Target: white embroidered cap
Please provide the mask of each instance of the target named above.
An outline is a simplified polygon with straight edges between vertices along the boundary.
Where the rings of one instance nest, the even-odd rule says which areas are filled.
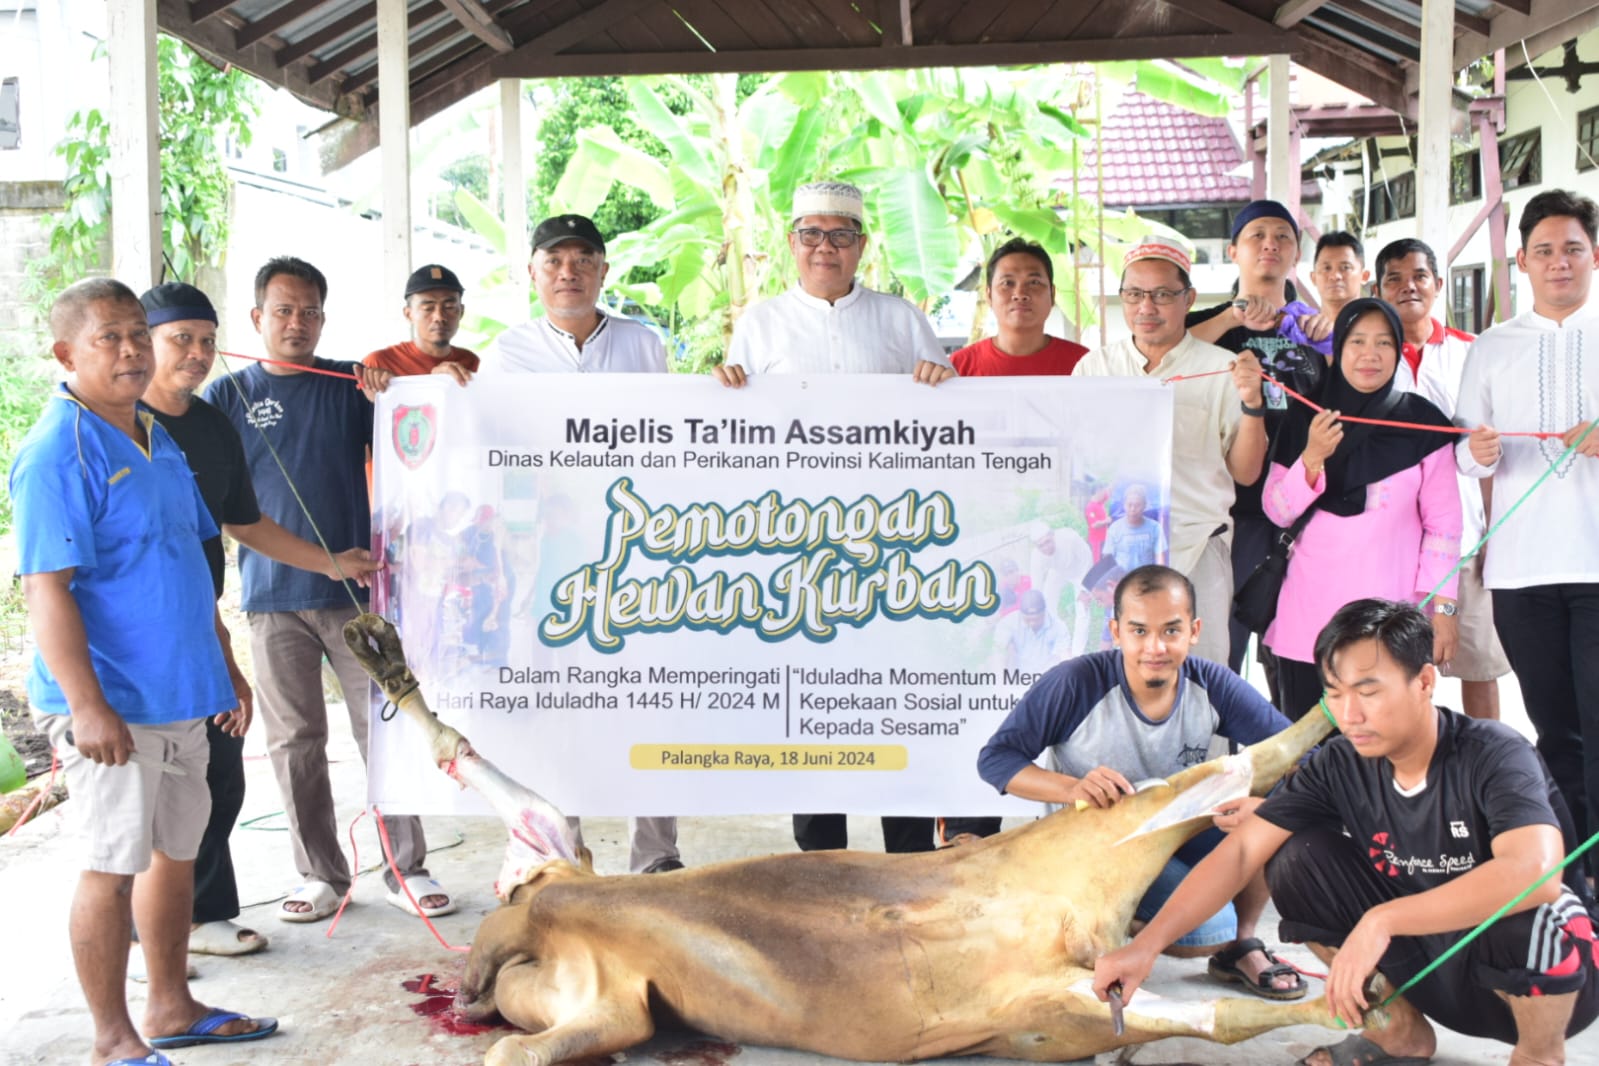
[[[798,187],[795,192],[792,216],[795,220],[808,216],[836,216],[849,218],[864,225],[864,199],[860,188],[848,183],[827,181],[811,183]]]

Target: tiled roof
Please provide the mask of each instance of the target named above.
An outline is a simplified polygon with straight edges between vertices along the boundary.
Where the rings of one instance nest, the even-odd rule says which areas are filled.
[[[1225,119],[1199,115],[1135,92],[1128,92],[1105,122],[1101,142],[1104,150],[1103,203],[1116,207],[1141,207],[1241,203],[1251,200],[1251,181],[1248,174],[1232,174],[1244,161],[1243,151]],[[1091,190],[1097,174],[1096,150],[1090,147],[1077,181]]]

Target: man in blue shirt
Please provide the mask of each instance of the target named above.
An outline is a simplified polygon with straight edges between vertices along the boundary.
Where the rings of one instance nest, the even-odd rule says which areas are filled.
[[[1166,778],[1205,760],[1216,735],[1247,745],[1268,739],[1290,724],[1261,695],[1220,664],[1188,657],[1203,624],[1196,615],[1193,584],[1183,574],[1164,566],[1150,565],[1129,572],[1116,587],[1111,630],[1119,648],[1075,657],[1048,671],[1021,699],[978,757],[979,775],[1001,792],[1054,805],[1107,808],[1134,792],[1136,781]],[[1171,955],[1211,955],[1210,974],[1223,981],[1236,981],[1264,999],[1303,998],[1307,985],[1292,968],[1271,955],[1253,933],[1269,897],[1264,877],[1256,877],[1219,912],[1176,941]],[[1150,920],[1188,871],[1261,801],[1244,798],[1216,817],[1216,825],[1180,848],[1140,902],[1135,915],[1139,923]],[[1053,770],[1033,763],[1048,750]]]
[[[374,412],[371,400],[341,375],[354,376],[367,391],[384,389],[391,375],[385,370],[317,357],[328,285],[321,272],[305,261],[284,256],[270,261],[257,272],[252,317],[271,363],[254,365],[211,383],[203,398],[226,415],[242,439],[261,514],[296,536],[340,550],[370,547],[371,521],[365,464],[372,436]],[[278,918],[290,922],[313,922],[331,915],[352,880],[340,843],[326,753],[328,726],[319,664],[325,655],[338,677],[348,709],[351,730],[364,761],[366,755],[369,680],[343,641],[342,626],[365,609],[366,590],[276,561],[245,546],[239,552],[243,607],[249,620],[258,701],[274,772],[282,795],[294,859],[303,882],[279,905]],[[385,817],[384,822],[404,887],[385,869],[389,902],[409,912],[413,896],[428,917],[453,912],[456,903],[425,871],[426,845],[418,817]]]
[[[158,1048],[259,1039],[276,1031],[276,1021],[208,1008],[191,998],[185,976],[194,859],[208,816],[206,719],[214,716],[241,733],[244,726],[223,659],[201,540],[216,534],[181,452],[138,401],[152,374],[151,342],[143,310],[133,292],[111,279],[92,279],[66,289],[51,308],[53,354],[69,374],[17,452],[10,475],[23,588],[37,649],[27,686],[35,717],[57,749],[89,846],[72,907],[71,939],[78,975],[94,1022],[96,1061],[166,1063]],[[142,1026],[132,1024],[123,989],[134,909],[149,973],[149,996]]]

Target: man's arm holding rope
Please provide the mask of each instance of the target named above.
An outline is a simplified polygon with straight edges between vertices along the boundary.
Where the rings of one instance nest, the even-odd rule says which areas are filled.
[[[280,563],[325,576],[334,581],[352,580],[362,587],[370,586],[370,574],[382,568],[381,561],[373,560],[368,551],[357,546],[331,556],[320,547],[288,531],[264,513],[257,522],[243,525],[224,524],[224,531],[240,543]]]

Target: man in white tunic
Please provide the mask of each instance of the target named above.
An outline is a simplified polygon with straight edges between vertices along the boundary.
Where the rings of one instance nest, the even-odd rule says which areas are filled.
[[[737,322],[724,364],[716,369],[717,378],[730,387],[743,386],[748,375],[771,373],[913,373],[917,381],[934,385],[956,374],[924,313],[903,298],[873,291],[860,284],[855,274],[869,239],[863,231],[864,201],[861,189],[843,182],[816,182],[796,189],[789,242],[800,280],[791,290],[751,307]]]
[[[1455,447],[1459,470],[1467,476],[1491,479],[1490,519],[1526,498],[1491,539],[1483,565],[1483,584],[1492,591],[1494,623],[1538,736],[1537,747],[1571,811],[1580,840],[1599,828],[1599,428],[1589,432],[1599,409],[1599,307],[1589,300],[1595,266],[1599,208],[1592,200],[1555,189],[1529,199],[1518,222],[1523,246],[1516,254],[1517,267],[1531,280],[1534,308],[1478,336],[1467,356],[1455,413],[1456,424],[1476,430]],[[1500,430],[1560,433],[1560,437],[1501,437]],[[1561,460],[1565,450],[1580,439],[1574,454]],[[1547,480],[1526,495],[1547,472]]]
[[[1199,610],[1212,623],[1202,627],[1193,654],[1214,661],[1228,661],[1228,625],[1233,591],[1230,510],[1234,501],[1235,483],[1253,484],[1261,475],[1267,447],[1260,363],[1247,348],[1236,354],[1198,339],[1185,326],[1185,316],[1197,298],[1190,282],[1190,259],[1180,248],[1158,241],[1144,241],[1126,256],[1120,294],[1131,337],[1085,355],[1073,376],[1117,376],[1164,379],[1180,376],[1196,378],[1172,383],[1174,407],[1169,535],[1171,565],[1195,585]],[[1201,376],[1232,368],[1232,376]]]
[[[603,237],[589,218],[570,214],[545,219],[535,228],[529,272],[545,315],[501,333],[481,367],[479,377],[521,372],[574,373],[666,373],[665,347],[655,334],[638,322],[605,313],[596,304],[608,270]],[[684,867],[676,843],[676,817],[630,817],[630,870],[635,873],[666,872]],[[568,818],[578,843],[582,843],[580,818]]]
[[[658,336],[639,322],[605,313],[596,304],[608,270],[604,240],[593,222],[585,216],[568,214],[545,219],[535,228],[529,272],[545,315],[504,331],[494,343],[479,373],[491,376],[503,372],[666,372],[666,350]]]

